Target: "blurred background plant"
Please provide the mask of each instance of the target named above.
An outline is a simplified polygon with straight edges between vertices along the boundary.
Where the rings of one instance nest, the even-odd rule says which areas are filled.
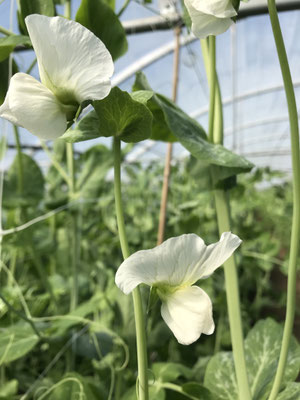
[[[124,391],[135,384],[135,337],[131,298],[120,293],[114,283],[115,272],[122,260],[117,232],[114,206],[113,183],[111,179],[112,151],[103,145],[97,145],[76,156],[77,185],[75,197],[69,203],[66,184],[53,166],[44,173],[32,158],[22,155],[25,164],[23,180],[26,196],[18,198],[14,192],[17,162],[13,163],[5,175],[5,186],[3,209],[6,232],[26,220],[53,214],[23,230],[5,235],[2,244],[3,267],[1,273],[1,324],[0,353],[5,381],[18,383],[18,393],[46,391],[64,375],[73,378],[52,392],[53,399],[62,398],[59,390],[78,390],[77,386],[87,384],[100,396],[108,398],[111,380],[116,398],[122,398]],[[271,314],[275,320],[282,321],[284,312],[286,269],[289,245],[288,231],[291,217],[291,186],[283,173],[258,168],[252,173],[239,178],[238,183],[232,191],[233,231],[245,241],[238,254],[240,288],[245,334],[261,318]],[[223,271],[219,270],[208,280],[200,283],[212,298],[217,329],[215,335],[202,337],[197,343],[188,347],[179,346],[155,309],[150,311],[147,323],[150,359],[152,363],[175,363],[174,372],[170,364],[166,370],[173,380],[187,379],[200,382],[203,378],[206,365],[212,355],[221,350],[230,350],[230,337],[226,309],[226,299],[223,284]],[[219,240],[212,194],[209,190],[199,190],[202,186],[207,188],[207,178],[200,162],[191,157],[174,164],[172,168],[166,237],[193,232],[205,238],[208,243]],[[124,151],[124,182],[123,186],[126,226],[131,251],[154,247],[156,243],[163,165],[155,162],[145,166],[138,162],[126,162],[126,147]],[[69,314],[71,284],[69,250],[70,224],[74,213],[78,214],[79,256],[79,306]],[[65,153],[63,143],[57,140],[55,154],[61,164],[65,165]],[[27,320],[28,318],[39,333],[40,339]],[[130,367],[120,372],[122,365],[128,362]],[[38,179],[39,184],[32,185],[32,176]],[[295,330],[299,333],[299,313]],[[143,291],[146,303],[148,293]]]

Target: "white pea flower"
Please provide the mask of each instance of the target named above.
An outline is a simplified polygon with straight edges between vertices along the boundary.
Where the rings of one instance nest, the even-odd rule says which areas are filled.
[[[187,345],[192,343],[198,339],[202,333],[209,335],[214,332],[214,323],[212,315],[212,304],[208,295],[200,287],[192,285],[197,281],[208,277],[229,258],[242,241],[237,236],[229,232],[224,232],[221,237],[219,242],[206,246],[203,240],[195,234],[185,234],[181,236],[168,239],[162,244],[152,249],[139,251],[133,254],[122,263],[116,274],[116,285],[127,295],[141,283],[148,285],[155,289],[162,302],[161,313],[164,320],[175,336],[179,343]]]
[[[204,38],[210,35],[217,35],[226,31],[233,22],[232,17],[236,16],[237,13],[232,4],[231,0],[184,0],[184,2],[192,21],[192,31],[197,38]]]
[[[25,19],[26,24],[37,59],[41,82],[24,73],[17,73],[11,79],[9,89],[4,102],[0,109],[0,116],[15,124],[23,127],[41,139],[55,139],[63,134],[67,127],[68,121],[72,121],[80,104],[87,100],[100,100],[107,96],[111,89],[110,77],[112,76],[114,69],[112,58],[102,41],[79,23],[60,17],[50,17],[34,14]]]

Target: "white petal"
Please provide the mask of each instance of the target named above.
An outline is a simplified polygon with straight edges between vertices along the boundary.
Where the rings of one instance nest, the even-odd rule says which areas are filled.
[[[230,232],[226,232],[221,235],[219,242],[209,245],[206,250],[205,257],[202,261],[194,275],[192,279],[193,283],[194,282],[199,279],[204,279],[211,275],[211,274],[227,260],[240,245],[242,241],[239,237],[235,235]]]
[[[192,21],[192,25],[191,29],[195,36],[201,39],[206,37],[210,35],[218,35],[226,31],[233,23],[232,18],[219,18],[212,15],[209,15],[196,10],[190,5],[186,1],[186,5]]]
[[[77,22],[65,19],[61,17],[48,17],[34,14],[27,17],[25,20],[32,43],[37,57],[41,81],[59,97],[73,95],[79,104],[85,100],[99,100],[107,96],[111,88],[110,77],[112,76],[114,68],[112,57],[101,40],[97,38],[94,34]]]
[[[60,106],[52,92],[31,76],[23,73],[16,73],[11,79],[9,88],[4,102],[0,109],[0,116],[18,125],[23,127],[41,139],[54,139],[62,135],[66,129],[67,125],[66,117],[60,108]]]
[[[208,0],[210,1],[204,0],[185,0],[186,5],[190,5],[196,10],[201,12],[205,14],[209,14],[219,18],[229,18],[237,15],[237,13],[232,4],[231,0]]]
[[[212,315],[212,304],[209,297],[203,290],[195,286],[194,286],[178,290],[172,295],[168,297],[167,301],[163,302],[161,309],[161,313],[164,320],[173,333],[179,343],[186,345],[193,343],[200,337],[201,333],[209,335],[214,332],[214,323]]]
[[[130,293],[135,287],[141,283],[149,285],[160,283],[164,283],[171,286],[178,286],[186,281],[186,276],[188,271],[194,271],[199,262],[202,258],[206,250],[206,246],[201,238],[194,234],[187,234],[167,240],[162,244],[152,249],[139,251],[128,258],[122,263],[117,272],[116,277],[116,285],[126,294]]]

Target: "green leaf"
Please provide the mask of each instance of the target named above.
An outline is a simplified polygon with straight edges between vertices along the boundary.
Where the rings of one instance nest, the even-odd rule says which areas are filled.
[[[19,159],[17,154],[5,177],[4,182],[3,203],[5,207],[12,208],[22,206],[33,206],[39,203],[43,199],[44,189],[44,178],[39,166],[31,157],[23,153],[21,159],[22,177],[22,194],[18,190],[18,184],[20,169]]]
[[[208,364],[205,373],[204,385],[216,396],[218,400],[238,400],[238,395],[236,379],[232,354],[231,352],[221,352],[212,357]]]
[[[283,330],[280,325],[270,318],[258,322],[249,333],[245,342],[245,349],[248,367],[249,380],[253,394],[254,400],[263,399],[270,392],[271,386],[277,367],[281,345]],[[292,382],[297,378],[300,366],[300,348],[295,338],[293,337],[290,344],[287,362],[283,379],[283,383]]]
[[[253,400],[266,400],[270,392],[272,383],[276,372],[280,352],[283,330],[282,326],[277,323],[269,317],[268,319],[257,322],[247,336],[245,343],[245,352],[249,382],[253,396]],[[235,376],[232,352],[228,353],[219,353],[213,357],[209,362],[205,374],[205,386],[209,388],[220,400],[238,400],[236,377]],[[289,350],[287,364],[282,383],[286,384],[295,380],[298,374],[300,365],[300,350],[299,345],[293,336]]]
[[[150,90],[140,90],[130,93],[130,94],[133,100],[137,101],[145,105],[147,105],[148,101],[153,97],[154,93]]]
[[[99,137],[109,137],[114,136],[118,137],[125,142],[133,143],[141,141],[149,138],[151,134],[152,114],[144,104],[140,101],[133,100],[129,93],[120,90],[116,86],[105,99],[92,102],[95,110],[91,112],[81,120],[79,122],[74,129],[69,129],[61,138],[68,142],[75,142],[92,139]]]
[[[149,109],[153,115],[153,120],[152,131],[150,139],[155,140],[170,142],[176,142],[177,138],[173,134],[165,119],[164,113],[156,96],[152,90],[145,76],[141,71],[136,74],[136,79],[132,89],[134,90],[132,94],[137,93],[143,90],[147,92],[152,92],[153,96],[148,100],[147,105]]]
[[[12,35],[4,37],[0,37],[0,62],[1,62],[7,58],[14,49],[15,47],[19,45],[23,45],[30,46],[31,44],[30,38],[28,36],[16,35]]]
[[[4,399],[9,400],[13,398],[12,396],[16,395],[18,390],[18,381],[14,379],[10,381],[5,383],[4,383],[0,389],[0,399]]]
[[[180,109],[172,102],[168,99],[161,95],[157,95],[157,97],[163,110],[167,123],[174,134],[183,146],[196,158],[208,164],[220,167],[215,175],[216,181],[221,180],[241,172],[247,172],[251,170],[254,165],[244,158],[228,150],[223,146],[219,144],[212,144],[207,141],[205,132],[199,124]]]
[[[111,54],[113,59],[115,60],[123,55],[127,52],[128,46],[125,31],[121,23],[111,7],[107,2],[100,0],[82,0],[81,4],[76,15],[76,21],[80,23],[94,33],[97,37],[101,39]]]
[[[115,11],[115,0],[104,0],[105,3],[114,11]]]
[[[298,382],[292,382],[294,383],[289,383],[285,389],[278,395],[277,400],[299,400],[300,396],[300,383]]]
[[[19,0],[18,5],[19,3],[18,18],[20,31],[25,34],[28,34],[26,26],[24,20],[28,15],[33,14],[38,14],[45,15],[50,17],[55,16],[55,6],[53,0]]]
[[[231,152],[221,145],[209,143],[205,132],[198,122],[190,117],[170,100],[159,94],[155,94],[148,103],[149,108],[154,115],[153,128],[157,122],[160,130],[158,134],[154,131],[150,138],[154,140],[165,140],[173,134],[180,142],[192,155],[206,164],[214,166],[213,175],[215,184],[229,177],[242,172],[249,172],[254,165],[242,157]],[[151,89],[145,77],[142,73],[138,73],[133,88],[135,90],[143,89],[147,90]]]
[[[214,400],[211,393],[208,389],[201,385],[197,383],[193,382],[188,382],[190,383],[183,384],[182,387],[183,392],[188,395],[195,399],[204,400]]]
[[[7,328],[0,328],[0,365],[9,363],[22,357],[32,350],[38,342],[39,340],[38,336],[37,336],[29,325],[30,324],[21,324],[17,325],[13,325]]]
[[[188,368],[181,364],[174,363],[168,362],[170,363],[159,362],[161,363],[154,363],[152,367],[153,372],[156,381],[167,382],[171,382],[177,380],[180,376],[184,376],[185,378],[190,379],[192,376],[192,371]]]

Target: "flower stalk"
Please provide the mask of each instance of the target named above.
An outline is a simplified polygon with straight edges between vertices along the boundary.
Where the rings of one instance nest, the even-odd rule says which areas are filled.
[[[173,146],[173,142],[168,142],[167,147],[163,179],[163,183],[161,201],[160,207],[159,222],[158,232],[157,239],[157,245],[160,245],[164,241],[164,237],[166,222],[166,215],[168,198],[169,182],[171,170],[171,165]],[[179,77],[179,65],[180,45],[181,27],[179,26],[174,29],[175,39],[176,40],[175,45],[174,53],[173,70],[172,95],[172,100],[176,103],[177,96]]]
[[[135,320],[136,330],[137,351],[138,369],[138,400],[149,400],[148,379],[148,368],[147,353],[146,332],[144,312],[139,287],[136,287],[133,292],[133,300]],[[122,203],[121,186],[121,146],[120,139],[115,137],[113,141],[114,161],[114,188],[116,212],[120,243],[123,256],[124,259],[128,258],[130,254],[129,248],[126,235]]]
[[[273,0],[268,0],[268,5],[270,18],[279,60],[284,84],[288,108],[290,126],[291,138],[292,168],[293,174],[293,213],[289,264],[288,277],[286,315],[281,349],[278,366],[270,395],[269,400],[275,400],[279,391],[284,373],[286,365],[290,341],[292,333],[295,313],[297,260],[299,252],[300,232],[300,165],[299,142],[299,131],[298,116],[293,85],[286,52],[279,21],[275,1]]]
[[[215,101],[216,79],[216,40],[215,36],[209,36],[209,61],[210,59],[209,66],[209,72],[208,76],[209,82],[209,120],[208,139],[211,143],[215,140],[213,138],[214,132],[214,125],[215,105]]]
[[[244,400],[251,400],[251,393],[247,373],[244,348],[244,344],[238,283],[237,268],[233,254],[224,264],[225,285],[229,320],[234,362],[238,388],[239,399]],[[221,96],[219,85],[217,83],[215,64],[215,42],[209,37],[209,50],[206,41],[201,41],[207,73],[210,84],[215,86],[210,87],[210,96],[214,96],[214,101],[210,101],[210,117],[213,112],[213,118],[209,118],[209,140],[213,143],[218,144],[222,144],[223,140],[223,114]],[[215,202],[219,232],[230,231],[230,208],[228,195],[224,189],[215,189],[214,194]]]

